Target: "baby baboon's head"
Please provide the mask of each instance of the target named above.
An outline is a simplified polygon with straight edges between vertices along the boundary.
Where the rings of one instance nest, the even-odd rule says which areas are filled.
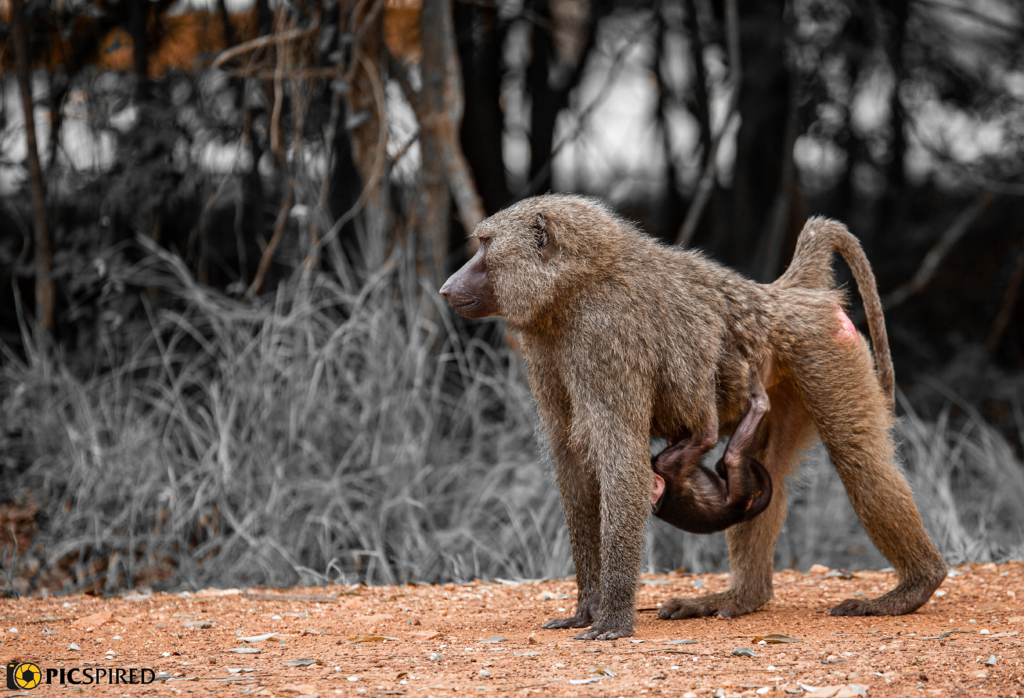
[[[616,249],[622,249],[617,240],[632,231],[618,221],[599,201],[575,196],[546,195],[524,200],[482,221],[474,232],[480,243],[479,250],[471,260],[448,279],[440,291],[458,313],[470,319],[501,315],[511,327],[525,328],[551,315],[553,311],[567,304],[571,296],[588,286],[617,256]]]

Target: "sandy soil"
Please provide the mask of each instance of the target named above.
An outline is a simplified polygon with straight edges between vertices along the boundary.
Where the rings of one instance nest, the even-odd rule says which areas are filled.
[[[873,596],[894,586],[895,574],[863,571],[848,579],[819,567],[807,575],[785,570],[775,575],[776,598],[761,611],[736,619],[658,620],[652,609],[666,598],[724,589],[727,575],[645,575],[639,598],[641,610],[635,638],[602,643],[572,641],[572,632],[541,630],[543,620],[571,612],[576,589],[572,580],[432,586],[339,587],[281,590],[210,590],[189,594],[137,594],[105,600],[84,596],[0,601],[0,657],[49,669],[82,670],[148,668],[160,677],[149,685],[45,685],[21,695],[65,695],[68,689],[95,695],[130,696],[160,694],[289,696],[441,696],[456,695],[707,696],[807,695],[817,698],[836,696],[1024,696],[1024,562],[958,568],[929,603],[914,615],[896,618],[835,618],[820,611],[851,595]],[[760,644],[759,636],[783,634],[801,642]],[[248,644],[241,639],[271,633],[275,636]],[[259,651],[248,655],[230,652],[236,647]],[[753,656],[735,656],[738,648],[748,648]]]

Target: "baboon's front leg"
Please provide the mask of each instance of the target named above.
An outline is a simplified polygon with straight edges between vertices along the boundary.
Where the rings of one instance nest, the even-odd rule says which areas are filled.
[[[548,620],[542,627],[546,629],[582,628],[591,626],[598,614],[601,601],[600,581],[601,559],[600,541],[601,521],[601,503],[599,483],[593,471],[587,464],[584,457],[567,444],[568,435],[565,430],[558,429],[553,433],[549,430],[555,469],[570,538],[578,588],[576,612],[573,616]]]
[[[635,624],[636,590],[638,585],[645,526],[650,509],[649,501],[652,479],[649,467],[648,442],[646,433],[638,428],[631,433],[615,428],[615,419],[608,417],[597,432],[590,430],[590,455],[600,481],[601,519],[600,534],[601,548],[600,611],[591,628],[574,638],[584,640],[611,640],[633,635]]]

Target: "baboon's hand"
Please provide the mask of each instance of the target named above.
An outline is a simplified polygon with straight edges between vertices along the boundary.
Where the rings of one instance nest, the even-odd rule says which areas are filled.
[[[584,632],[575,635],[573,639],[578,640],[612,640],[632,636],[634,632],[633,627],[613,627],[599,624]]]

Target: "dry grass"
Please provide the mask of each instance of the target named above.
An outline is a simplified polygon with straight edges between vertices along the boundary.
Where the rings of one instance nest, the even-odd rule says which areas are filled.
[[[534,417],[529,391],[515,353],[464,338],[400,252],[352,296],[325,273],[281,285],[276,295],[249,304],[196,284],[176,257],[151,247],[151,257],[125,283],[161,289],[164,310],[151,312],[145,332],[121,331],[121,345],[107,337],[109,369],[81,381],[60,360],[34,356],[26,363],[9,356],[0,376],[4,429],[0,431],[0,461],[12,490],[40,506],[39,529],[19,560],[20,586],[113,591],[147,583],[169,587],[346,582],[552,577],[571,573],[571,555],[555,482],[533,435]],[[951,562],[1023,557],[1024,469],[1008,444],[976,417],[954,430],[948,419],[928,424],[910,412],[898,429],[902,458],[930,531]],[[791,485],[790,516],[776,552],[779,565],[885,566],[858,523],[834,470],[818,452]],[[649,527],[646,566],[654,571],[681,566],[697,571],[726,566],[724,536],[690,536],[656,522]]]

